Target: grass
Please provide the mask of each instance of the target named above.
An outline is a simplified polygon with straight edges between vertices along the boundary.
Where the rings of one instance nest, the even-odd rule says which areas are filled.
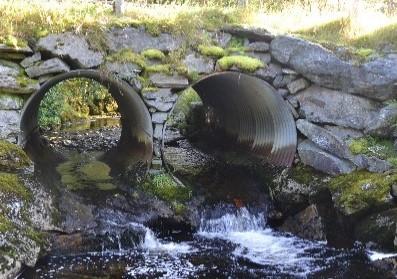
[[[285,33],[296,34],[317,42],[334,45],[342,45],[366,49],[379,50],[388,45],[393,49],[397,49],[397,14],[395,10],[387,10],[386,1],[360,1],[352,9],[349,1],[333,1],[329,0],[313,1],[249,1],[250,5],[243,7],[239,6],[236,1],[221,1],[209,0],[204,3],[197,1],[171,1],[166,4],[145,4],[141,1],[127,2],[125,16],[115,17],[112,13],[112,7],[104,1],[91,2],[79,0],[50,1],[31,0],[27,6],[25,0],[0,0],[0,42],[15,46],[25,46],[27,40],[33,37],[38,38],[48,34],[69,31],[85,34],[91,33],[96,34],[116,25],[122,27],[143,25],[151,33],[156,35],[164,31],[181,35],[193,45],[210,44],[212,40],[202,30],[213,30],[226,25],[242,25],[265,28],[274,33]],[[101,36],[91,36],[97,39]]]

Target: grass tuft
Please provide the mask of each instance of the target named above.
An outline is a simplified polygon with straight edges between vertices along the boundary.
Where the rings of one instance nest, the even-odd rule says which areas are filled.
[[[248,72],[253,72],[260,68],[264,67],[265,65],[259,60],[258,59],[246,56],[238,55],[233,55],[231,56],[227,56],[222,58],[217,62],[221,70],[228,70],[234,67],[236,67],[243,71]]]

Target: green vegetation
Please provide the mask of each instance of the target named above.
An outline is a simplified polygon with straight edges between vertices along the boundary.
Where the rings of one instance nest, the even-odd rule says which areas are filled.
[[[89,79],[81,78],[76,78],[61,82],[49,90],[42,101],[39,110],[39,124],[41,127],[54,128],[70,121],[81,119],[86,119],[90,116],[107,114],[116,114],[117,110],[117,104],[108,91],[108,90],[97,82]]]
[[[301,163],[298,164],[291,168],[291,172],[290,175],[292,179],[301,184],[310,185],[308,184],[312,183],[315,178],[318,174],[318,172],[316,172],[316,170],[309,166],[307,166]]]
[[[154,59],[161,60],[165,59],[166,56],[165,55],[161,50],[155,49],[146,49],[148,50],[144,50],[141,54],[142,55],[146,58],[149,59]]]
[[[145,69],[145,73],[149,74],[150,73],[160,73],[171,74],[171,66],[167,64],[157,64],[159,65],[155,65],[147,66]]]
[[[385,202],[389,194],[391,185],[397,183],[397,174],[389,174],[371,173],[367,171],[357,171],[349,174],[337,176],[331,179],[329,183],[330,188],[332,191],[337,193],[336,203],[342,208],[347,215],[353,214],[364,211],[365,212],[378,205],[380,205]]]
[[[360,154],[364,154],[370,156],[389,161],[392,164],[397,168],[397,152],[392,141],[388,139],[383,139],[369,136],[361,138],[352,140],[349,145],[349,148],[352,153],[356,155]]]
[[[238,55],[235,55],[231,56],[227,56],[222,58],[217,62],[221,70],[228,70],[234,67],[236,67],[243,71],[248,72],[253,72],[260,68],[264,67],[265,65],[259,60],[258,59],[246,56]]]
[[[198,51],[203,55],[218,58],[220,58],[226,55],[226,53],[224,49],[218,46],[211,45],[209,46],[201,45],[198,47]]]
[[[176,208],[180,209],[181,205],[179,203],[185,202],[190,199],[191,195],[191,190],[185,186],[181,186],[176,183],[171,176],[165,173],[155,175],[151,176],[140,186],[143,191],[150,193],[158,198],[163,200],[172,204],[177,204]]]
[[[16,174],[12,174],[8,173],[0,172],[0,192],[8,196],[19,198],[24,200],[28,200],[31,198],[31,194]]]
[[[0,171],[3,170],[16,170],[29,166],[30,162],[29,158],[28,157],[24,151],[17,145],[8,142],[4,140],[0,140]]]
[[[111,168],[108,165],[100,161],[88,161],[84,158],[80,158],[77,156],[72,158],[72,160],[63,163],[58,166],[56,170],[61,176],[61,182],[69,189],[74,191],[90,189],[97,189],[105,191],[111,190],[115,190],[116,186],[112,182],[112,178],[110,175]]]
[[[146,65],[144,56],[133,52],[132,50],[128,49],[124,49],[120,51],[112,54],[106,57],[106,60],[112,62],[132,63],[136,64],[137,65],[143,69]]]
[[[13,225],[9,219],[5,216],[1,214],[0,215],[0,234],[3,233],[5,233],[13,229],[14,226]]]

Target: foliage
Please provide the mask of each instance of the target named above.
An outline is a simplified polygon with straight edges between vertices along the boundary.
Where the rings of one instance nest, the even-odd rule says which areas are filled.
[[[191,190],[184,186],[179,185],[175,182],[171,176],[165,173],[153,175],[146,180],[141,186],[142,190],[146,191],[163,200],[168,202],[177,204],[176,207],[180,209],[180,205],[176,203],[184,202],[190,199],[191,195]]]
[[[217,62],[221,70],[228,70],[232,68],[232,67],[236,67],[243,71],[249,72],[253,72],[256,70],[265,66],[260,60],[251,57],[239,55],[233,55],[231,56],[226,56],[222,58]]]
[[[39,110],[39,125],[42,127],[55,127],[70,121],[87,118],[91,115],[101,115],[106,113],[110,114],[115,113],[117,109],[117,105],[107,89],[95,81],[83,78],[76,78],[74,79],[66,80],[56,85],[49,90],[42,101]]]
[[[337,176],[331,179],[329,183],[331,190],[337,193],[336,198],[336,203],[344,210],[346,214],[353,214],[364,211],[368,211],[373,207],[381,204],[385,202],[389,194],[391,185],[397,183],[397,174],[387,174],[373,173],[366,171],[357,171],[348,174]]]
[[[388,161],[396,167],[397,167],[397,152],[392,141],[388,139],[383,139],[369,136],[361,138],[352,140],[349,145],[349,148],[352,153],[356,155],[359,154],[363,154],[381,159]]]

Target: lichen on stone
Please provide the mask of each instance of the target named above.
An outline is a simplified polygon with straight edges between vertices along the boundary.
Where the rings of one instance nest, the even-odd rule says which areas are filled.
[[[351,173],[334,177],[329,182],[329,186],[334,195],[337,207],[338,207],[347,215],[355,214],[361,212],[368,212],[373,207],[379,206],[388,201],[390,189],[392,184],[397,183],[397,174],[387,174],[373,173],[366,171],[356,171]]]
[[[223,70],[228,70],[234,67],[235,67],[245,72],[253,72],[260,68],[266,67],[264,66],[266,65],[259,60],[258,59],[247,56],[239,55],[233,55],[231,56],[226,56],[218,60],[217,64],[218,64],[220,69]]]
[[[24,151],[18,146],[14,144],[8,142],[4,140],[0,140],[0,170],[18,170],[23,168],[29,166],[30,162],[29,158],[28,157]]]

